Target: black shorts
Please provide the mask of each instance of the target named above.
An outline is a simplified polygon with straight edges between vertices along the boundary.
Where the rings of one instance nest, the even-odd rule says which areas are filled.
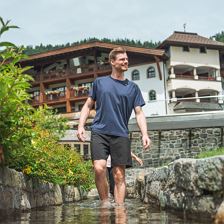
[[[125,165],[126,167],[130,167],[132,166],[132,162],[130,145],[130,141],[128,137],[123,137],[111,135],[97,133],[92,131],[91,136],[91,156],[92,160],[98,160],[102,159],[107,160],[108,156],[111,155],[111,165],[112,167],[120,165]]]

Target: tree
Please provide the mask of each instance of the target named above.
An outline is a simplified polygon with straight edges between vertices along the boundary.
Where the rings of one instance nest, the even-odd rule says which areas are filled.
[[[214,37],[216,41],[224,42],[224,31],[221,31],[221,32],[214,35],[213,37]]]

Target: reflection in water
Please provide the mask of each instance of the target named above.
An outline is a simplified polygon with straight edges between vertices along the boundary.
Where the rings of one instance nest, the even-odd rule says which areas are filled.
[[[166,224],[210,224],[211,220],[204,218],[203,220],[198,218],[193,220],[188,219],[184,217],[183,213],[171,213],[153,208],[147,205],[142,204],[142,202],[136,199],[127,199],[124,207],[120,206],[116,207],[113,203],[109,208],[101,207],[99,201],[93,201],[87,200],[79,203],[71,204],[67,204],[60,206],[52,206],[45,208],[32,209],[31,211],[13,213],[9,211],[8,212],[0,213],[0,223],[9,224],[77,224],[126,224],[124,223],[131,224],[142,223],[159,224],[157,223]]]

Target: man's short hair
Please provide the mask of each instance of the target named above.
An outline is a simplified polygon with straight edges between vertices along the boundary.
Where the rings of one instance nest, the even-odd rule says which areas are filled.
[[[114,48],[109,54],[109,61],[114,60],[115,60],[117,55],[120,54],[126,53],[126,49],[122,47],[116,47],[118,48]]]

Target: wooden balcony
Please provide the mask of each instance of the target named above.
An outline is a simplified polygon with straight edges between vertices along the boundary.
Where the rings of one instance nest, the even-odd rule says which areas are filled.
[[[56,104],[61,102],[65,102],[66,101],[66,97],[65,92],[55,91],[49,91],[48,93],[47,91],[44,102],[48,104]]]
[[[194,76],[190,74],[189,75],[177,74],[176,73],[176,78],[179,79],[183,79],[194,80]]]
[[[32,97],[29,101],[29,104],[33,105],[31,106],[36,106],[40,105],[40,97],[38,96],[34,96],[36,97]]]
[[[74,87],[76,88],[71,88],[70,91],[70,99],[75,100],[84,100],[88,97],[90,89],[90,87]]]
[[[211,81],[216,81],[216,78],[215,77],[203,76],[198,75],[198,80],[202,80]]]
[[[47,73],[42,73],[41,76],[41,80],[45,81],[46,80],[53,80],[57,79],[66,78],[67,76],[66,70],[58,70],[56,71],[50,71]]]
[[[42,72],[43,73],[40,72],[32,76],[34,80],[34,84],[36,84],[42,81],[43,82],[50,82],[54,81],[55,82],[61,80],[65,80],[66,78],[75,79],[79,79],[81,78],[93,76],[96,72],[97,73],[101,74],[105,72],[108,73],[108,71],[111,71],[111,67],[110,64],[104,64],[100,65],[90,64],[92,65],[87,65],[77,66],[70,69],[64,69],[53,71],[49,71],[48,73]]]

